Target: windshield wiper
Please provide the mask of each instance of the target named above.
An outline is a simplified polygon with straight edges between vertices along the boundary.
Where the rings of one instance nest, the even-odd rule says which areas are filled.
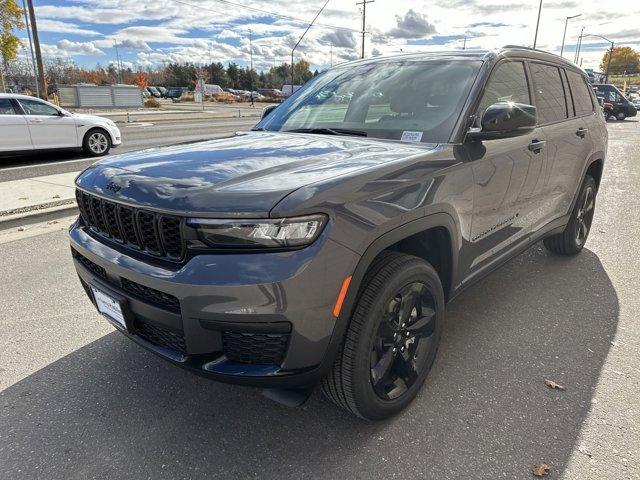
[[[359,136],[366,137],[367,133],[363,131],[354,130],[341,128],[323,128],[320,127],[316,128],[297,128],[288,130],[284,130],[283,132],[306,133],[316,134],[335,135],[344,135]]]

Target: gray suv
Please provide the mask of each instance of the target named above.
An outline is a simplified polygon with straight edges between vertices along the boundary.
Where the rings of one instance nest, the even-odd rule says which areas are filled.
[[[579,254],[589,233],[607,148],[605,121],[584,72],[558,56],[521,47],[506,47],[498,51],[416,54],[364,60],[341,65],[315,77],[277,108],[267,110],[254,130],[223,139],[124,154],[91,166],[76,179],[80,216],[70,229],[72,253],[81,283],[98,310],[130,339],[179,366],[220,381],[263,387],[268,395],[290,405],[302,402],[317,384],[333,402],[364,419],[382,419],[401,411],[416,396],[436,356],[443,326],[445,305],[465,288],[541,239],[550,251],[562,255]]]

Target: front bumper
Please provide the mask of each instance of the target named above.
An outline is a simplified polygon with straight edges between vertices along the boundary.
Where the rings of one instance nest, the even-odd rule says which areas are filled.
[[[76,221],[70,230],[70,239],[76,270],[87,293],[93,302],[90,285],[123,300],[130,315],[129,330],[122,332],[136,342],[166,359],[193,372],[226,382],[268,387],[284,387],[307,386],[314,384],[331,364],[340,335],[335,335],[337,320],[331,313],[344,277],[350,275],[359,259],[355,253],[327,237],[329,228],[309,247],[290,252],[196,255],[185,264],[170,266],[140,260],[113,246],[106,244]]]

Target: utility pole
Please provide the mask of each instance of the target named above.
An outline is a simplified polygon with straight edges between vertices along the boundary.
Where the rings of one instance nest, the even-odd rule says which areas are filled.
[[[26,0],[30,21],[34,46],[35,54],[40,86],[41,86],[39,94],[41,98],[46,99],[47,97],[47,87],[39,39],[35,14],[32,0]]]
[[[466,46],[467,38],[465,35],[463,42],[463,50],[466,50]]]
[[[574,57],[574,63],[578,64],[578,61],[580,53],[584,29],[584,25],[581,29],[580,35],[578,38],[577,46]]]
[[[36,65],[31,32],[30,23],[28,16],[28,10],[24,0],[23,1],[23,8],[25,20],[26,29],[27,29],[30,51],[31,59],[34,75],[35,84],[38,97],[40,97],[40,88],[38,78],[38,73]]]
[[[361,58],[365,59],[365,34],[366,26],[365,28],[366,22],[366,5],[370,3],[374,3],[375,0],[364,0],[361,2],[357,2],[356,5],[362,5],[362,43]]]
[[[539,7],[538,15],[537,20],[535,33],[533,47],[535,50],[537,43],[537,39],[539,26],[540,20],[541,15],[542,3],[543,0],[540,0]]]

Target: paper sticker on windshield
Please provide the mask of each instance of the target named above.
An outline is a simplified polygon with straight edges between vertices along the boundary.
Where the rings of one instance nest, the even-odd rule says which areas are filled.
[[[401,139],[401,141],[406,142],[411,142],[415,143],[420,142],[423,134],[423,132],[419,131],[403,131]]]

